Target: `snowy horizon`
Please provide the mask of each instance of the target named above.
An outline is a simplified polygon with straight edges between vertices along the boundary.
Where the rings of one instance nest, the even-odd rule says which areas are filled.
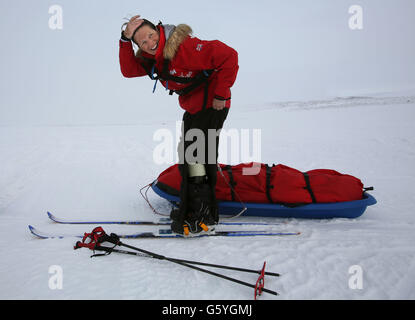
[[[153,21],[173,24],[186,23],[193,28],[195,36],[205,39],[218,39],[238,50],[240,70],[232,92],[232,106],[237,113],[238,108],[254,108],[258,105],[288,101],[330,100],[337,97],[368,96],[386,93],[396,96],[415,92],[415,38],[412,33],[415,28],[415,3],[409,0],[389,1],[370,0],[362,1],[259,1],[211,1],[208,6],[188,1],[164,2],[155,10],[152,4],[133,1],[114,2],[90,1],[1,1],[0,7],[4,17],[1,22],[0,38],[5,47],[0,56],[1,73],[0,78],[0,125],[51,124],[123,124],[140,123],[141,118],[155,118],[161,113],[167,118],[180,118],[182,111],[178,106],[177,97],[168,95],[160,85],[152,95],[153,82],[146,77],[130,79],[123,78],[119,69],[118,56],[118,43],[121,25],[127,18],[137,13]],[[56,13],[52,7],[57,5],[61,8],[61,29],[52,27]],[[361,8],[361,19],[350,9],[357,5]],[[350,23],[357,25],[358,29],[352,29]],[[14,23],[17,18],[25,23]]]

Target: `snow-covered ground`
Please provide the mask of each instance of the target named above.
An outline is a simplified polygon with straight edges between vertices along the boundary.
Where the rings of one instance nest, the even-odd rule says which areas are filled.
[[[357,219],[307,220],[262,218],[258,221],[286,221],[272,230],[301,231],[301,235],[282,237],[125,240],[129,244],[167,256],[258,269],[267,261],[267,269],[282,274],[280,278],[266,277],[266,287],[281,293],[277,297],[264,293],[260,299],[415,299],[415,218],[413,206],[415,199],[415,83],[414,0],[360,0],[236,1],[212,0],[208,3],[186,0],[149,2],[92,0],[88,1],[63,0],[57,1],[1,1],[0,40],[5,44],[0,59],[0,299],[253,299],[252,289],[165,261],[113,254],[91,259],[88,249],[73,250],[76,238],[42,240],[34,238],[27,229],[30,224],[46,232],[81,233],[92,231],[92,226],[54,224],[45,216],[48,210],[61,218],[130,219],[157,219],[139,193],[139,189],[149,183],[176,160],[177,124],[183,115],[176,98],[169,96],[159,84],[156,94],[150,94],[154,84],[147,78],[125,79],[119,71],[118,41],[123,18],[139,14],[156,23],[160,20],[167,24],[188,23],[200,39],[221,40],[238,51],[240,68],[232,93],[232,107],[224,127],[219,160],[224,163],[250,162],[281,163],[304,171],[319,168],[327,168],[354,175],[375,189],[372,193],[378,202]],[[126,225],[108,225],[103,228],[108,232],[134,232],[157,228]],[[169,213],[168,203],[149,191],[150,201],[160,211]],[[227,274],[253,284],[256,280],[256,275],[222,271]],[[161,142],[170,147],[170,153],[159,153]],[[53,289],[59,274],[62,278],[62,289]],[[247,132],[250,140],[241,140]]]
[[[414,214],[415,156],[415,95],[395,96],[379,96],[339,98],[323,101],[292,102],[240,107],[236,105],[232,108],[224,129],[261,129],[261,159],[255,159],[267,163],[282,163],[302,170],[329,168],[360,177],[366,186],[374,186],[373,194],[379,202],[357,219],[311,220],[281,219],[288,223],[272,230],[301,231],[301,235],[285,237],[173,239],[125,240],[129,244],[171,257],[259,269],[266,260],[268,270],[283,274],[280,278],[266,277],[266,287],[281,294],[277,297],[264,293],[260,299],[415,299],[415,218]],[[136,219],[157,219],[139,194],[139,188],[152,181],[168,164],[154,164],[153,152],[159,141],[153,140],[153,134],[162,128],[175,134],[177,118],[166,115],[158,119],[149,117],[136,125],[92,126],[0,126],[0,299],[252,299],[254,290],[165,261],[117,254],[91,259],[89,249],[73,250],[74,238],[42,240],[32,237],[27,227],[30,223],[42,230],[69,233],[83,233],[91,230],[92,226],[54,224],[46,216],[47,209],[63,218]],[[108,232],[128,232],[156,229],[152,227],[109,225],[103,228]],[[49,286],[56,275],[54,266],[60,266],[62,273],[62,289],[54,289]],[[165,201],[150,192],[150,201],[161,211],[167,212],[169,208]],[[257,280],[255,275],[224,271],[223,273],[253,283]],[[282,221],[280,219],[260,218],[259,221]]]

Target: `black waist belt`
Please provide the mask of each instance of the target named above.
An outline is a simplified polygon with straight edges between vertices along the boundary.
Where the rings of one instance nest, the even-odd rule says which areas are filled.
[[[208,86],[208,77],[204,76],[202,77],[198,77],[189,85],[182,89],[174,90],[170,90],[169,94],[171,95],[174,93],[175,93],[181,96],[184,95],[185,95],[198,88],[202,85],[205,84],[205,88],[209,87]]]

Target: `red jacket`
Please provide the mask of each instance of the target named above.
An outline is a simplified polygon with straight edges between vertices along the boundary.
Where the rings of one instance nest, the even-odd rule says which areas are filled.
[[[167,40],[164,25],[157,26],[160,36],[157,53],[153,56],[143,52],[141,54],[142,57],[155,60],[155,66],[157,70],[163,70],[163,62],[166,57],[170,60],[168,68],[168,73],[176,77],[193,78],[205,70],[214,70],[209,79],[209,83],[206,108],[210,108],[214,97],[227,101],[225,107],[230,108],[230,103],[231,93],[230,89],[234,83],[239,68],[238,63],[238,54],[234,49],[217,40],[209,41],[199,39],[190,35],[191,29],[185,25],[178,25],[169,35]],[[141,57],[136,57],[131,42],[120,41],[119,59],[122,74],[126,77],[138,77],[148,75],[142,64],[144,61]],[[188,93],[179,96],[179,103],[182,108],[192,114],[196,113],[202,109],[204,100],[205,92],[203,85]],[[189,85],[170,80],[161,82],[163,86],[171,90],[179,90]],[[181,32],[186,28],[190,29],[189,34]]]

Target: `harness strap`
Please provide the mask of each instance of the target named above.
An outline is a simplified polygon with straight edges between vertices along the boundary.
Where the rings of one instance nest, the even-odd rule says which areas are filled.
[[[141,57],[142,61],[139,61],[140,64],[146,72],[150,79],[155,80],[159,79],[158,73],[155,67],[155,60],[153,59],[148,58],[144,57]],[[154,76],[155,75],[157,76]]]
[[[210,71],[206,71],[206,73],[203,72],[201,73],[197,76],[193,78],[193,82],[186,87],[182,89],[176,90],[170,90],[177,94],[181,96],[181,95],[185,95],[199,87],[203,84],[204,84],[208,83],[208,79],[212,71],[208,70]]]
[[[163,65],[163,69],[161,73],[157,70],[155,60],[146,58],[143,58],[144,61],[140,62],[140,64],[146,72],[150,79],[155,80],[155,84],[153,88],[153,94],[158,80],[163,80],[167,82],[167,86],[166,90],[168,90],[168,81],[172,81],[177,83],[186,84],[190,84],[182,89],[176,90],[170,90],[169,93],[171,96],[174,92],[179,95],[185,95],[198,88],[202,85],[206,83],[205,90],[205,100],[207,100],[208,83],[209,83],[208,79],[214,70],[204,70],[194,77],[190,78],[173,76],[169,73],[168,68],[170,61],[164,58]],[[207,104],[204,102],[204,106]]]

